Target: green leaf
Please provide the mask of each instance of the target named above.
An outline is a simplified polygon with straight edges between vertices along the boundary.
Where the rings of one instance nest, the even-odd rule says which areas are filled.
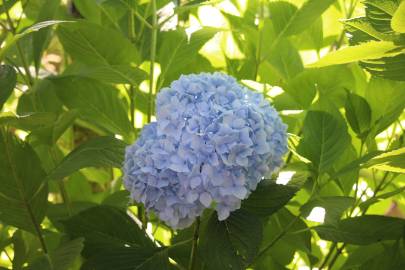
[[[91,270],[95,269],[100,270],[140,270],[168,270],[169,268],[167,248],[148,248],[148,249],[136,247],[120,247],[116,248],[112,248],[109,250],[104,251],[96,255],[85,262],[81,269],[84,270]]]
[[[405,186],[390,192],[389,192],[376,196],[373,197],[361,203],[359,206],[362,209],[366,209],[370,206],[381,201],[385,199],[390,198],[396,195],[400,194],[405,190]]]
[[[46,126],[51,124],[55,122],[56,117],[54,113],[44,112],[37,112],[39,113],[34,113],[26,115],[20,116],[16,116],[12,114],[4,114],[0,116],[0,126],[11,126],[19,129],[32,131]]]
[[[320,197],[313,199],[301,206],[300,210],[303,216],[308,216],[311,212],[314,207],[323,207],[325,210],[325,215],[324,224],[333,224],[338,222],[342,215],[344,211],[354,204],[355,199],[351,197],[341,196],[333,196],[331,197]]]
[[[362,245],[366,245],[385,240],[399,240],[402,236],[405,224],[405,220],[403,219],[384,216],[372,215],[362,216],[344,219],[340,221],[335,225],[322,225],[314,228],[320,237],[325,240],[337,242],[344,242],[349,244]]]
[[[115,167],[119,168],[123,165],[123,161],[126,144],[122,141],[111,137],[96,137],[98,138],[91,139],[81,145],[75,149],[64,158],[48,176],[49,179],[61,179],[85,167],[96,167],[100,166]]]
[[[73,240],[66,242],[62,244],[55,250],[50,253],[50,259],[52,263],[52,270],[69,270],[73,263],[76,258],[79,257],[81,252],[83,248],[83,238],[78,238]]]
[[[59,24],[71,22],[72,21],[52,20],[48,20],[50,21],[45,21],[37,23],[26,29],[22,32],[13,36],[9,42],[0,50],[0,61],[3,60],[4,56],[5,56],[7,51],[19,40],[25,36],[29,34],[40,30],[44,28]]]
[[[109,80],[118,81],[122,83],[131,83],[136,84],[141,72],[137,69],[140,59],[139,53],[134,45],[125,37],[121,33],[109,28],[95,24],[86,22],[66,25],[59,27],[57,32],[62,44],[67,52],[77,61],[84,65],[80,72],[86,74],[92,74],[92,77],[101,77],[103,74],[108,76]]]
[[[16,72],[12,66],[6,65],[0,65],[0,112],[3,106],[3,105],[7,100],[13,91],[16,84],[17,77]]]
[[[73,64],[69,65],[62,75],[59,77],[72,76],[78,76],[85,77],[97,80],[108,83],[128,83],[136,85],[139,85],[140,82],[147,78],[147,73],[138,68],[127,65],[111,65],[107,66],[103,65],[86,65],[79,62],[74,62]]]
[[[7,11],[11,8],[12,8],[17,1],[18,0],[3,0],[2,4],[0,6],[0,15],[4,13],[6,9]]]
[[[261,217],[265,217],[269,216],[277,211],[290,201],[294,196],[299,189],[297,186],[289,185],[280,185],[270,181],[266,181],[265,183],[259,185],[257,189],[245,200],[242,203],[242,208],[250,212],[251,213]]]
[[[398,149],[388,152],[384,153],[372,158],[368,162],[363,165],[365,167],[372,168],[376,169],[390,172],[405,173],[405,147]]]
[[[354,36],[350,38],[351,43],[357,44],[361,42],[372,40],[383,40],[387,41],[392,40],[392,37],[383,33],[380,32],[375,29],[370,22],[366,17],[358,17],[352,19],[344,20],[343,22],[345,25],[348,32],[353,33]],[[360,36],[362,36],[361,40]]]
[[[363,44],[347,47],[342,49],[328,54],[316,62],[308,65],[308,67],[314,68],[319,67],[323,67],[333,65],[345,64],[362,60],[377,59],[383,57],[391,57],[399,54],[401,52],[394,51],[399,47],[390,41],[370,41]]]
[[[270,11],[274,17],[275,16],[279,26],[277,29],[280,37],[283,36],[288,36],[300,33],[305,30],[313,24],[323,13],[327,8],[335,2],[335,0],[308,0],[298,9],[296,9],[282,1],[274,2],[270,2]],[[279,14],[283,14],[283,16],[277,15]],[[283,13],[279,12],[282,11]]]
[[[49,28],[45,28],[33,33],[32,39],[33,55],[36,71],[38,72],[41,63],[41,59],[43,51],[49,42],[50,32],[51,32]],[[43,4],[39,12],[38,16],[37,21],[46,21],[54,19],[60,3],[60,0],[46,0]]]
[[[399,6],[397,10],[395,12],[393,17],[391,21],[391,26],[394,31],[401,33],[405,33],[405,2],[403,1],[402,1]]]
[[[318,174],[320,174],[328,170],[343,152],[350,142],[350,138],[347,132],[347,128],[344,123],[337,119],[332,115],[328,113],[319,111],[309,111],[304,121],[303,130],[303,137],[298,147],[298,153],[311,161]]]
[[[245,264],[250,262],[254,257],[258,251],[262,237],[262,226],[261,222],[257,217],[242,209],[231,213],[230,217],[223,221],[219,221],[216,212],[212,214],[201,237],[200,242],[201,257],[208,269],[244,269]]]
[[[269,269],[269,264],[271,265],[275,263],[280,266],[274,269],[288,269],[286,266],[290,264],[294,257],[294,255],[297,251],[301,251],[307,254],[311,254],[311,233],[308,227],[304,221],[290,212],[290,211],[283,207],[282,209],[270,217],[264,228],[264,233],[261,250],[269,246],[270,243],[274,243],[271,248],[267,250],[259,260],[255,260],[254,269],[265,270]],[[284,232],[287,229],[287,233],[278,241],[274,242],[274,240],[278,238],[280,234]]]
[[[106,28],[102,26],[82,21],[82,22],[74,24],[62,25],[58,28],[57,32],[62,44],[68,53],[72,55],[72,57],[87,65],[99,65],[103,66],[129,64],[135,64],[139,63],[140,58],[137,50],[129,40],[125,38],[122,34],[109,28]],[[110,41],[114,39],[114,43]]]
[[[129,120],[126,105],[119,96],[119,91],[110,85],[91,79],[76,77],[67,77],[63,78],[57,77],[51,79],[55,92],[65,105],[70,109],[76,109],[80,112],[79,116],[85,120],[92,124],[96,124],[113,134],[121,134],[127,139],[131,137],[133,132],[133,129]]]
[[[167,32],[161,35],[162,41],[158,55],[158,60],[161,66],[162,71],[159,77],[158,90],[163,86],[170,84],[170,82],[176,79],[187,70],[187,73],[198,72],[198,65],[191,65],[199,54],[198,52],[206,42],[210,40],[218,31],[218,29],[206,27],[197,31],[192,34],[189,41],[186,33],[183,29]]]
[[[367,101],[362,97],[352,93],[349,93],[346,102],[345,107],[346,117],[351,127],[356,133],[359,137],[363,138],[366,136],[371,124],[371,109]]]
[[[155,249],[154,245],[144,232],[140,228],[123,210],[109,206],[97,206],[85,210],[74,216],[62,222],[67,233],[73,237],[83,237],[85,240],[85,245],[83,254],[87,259],[103,252],[107,252],[114,248],[133,247],[143,248],[146,250]]]
[[[0,164],[0,219],[5,223],[36,234],[38,231],[38,227],[45,215],[47,203],[48,188],[45,180],[45,173],[41,167],[40,161],[33,149],[27,144],[19,140],[1,129],[0,132],[0,160],[3,160]]]
[[[35,146],[39,143],[43,143],[51,146],[56,143],[60,136],[65,132],[68,127],[72,125],[78,115],[78,110],[69,110],[61,114],[53,121],[43,127],[37,127],[31,132],[29,136],[29,140],[31,144]]]
[[[374,122],[373,133],[374,131],[375,136],[384,130],[396,120],[400,116],[402,112],[405,107],[405,95],[403,94],[405,90],[405,82],[397,82],[390,80],[381,79],[381,78],[372,77],[369,83],[367,88],[365,97],[369,104],[371,108],[372,112],[372,119]],[[382,88],[385,91],[381,91]]]

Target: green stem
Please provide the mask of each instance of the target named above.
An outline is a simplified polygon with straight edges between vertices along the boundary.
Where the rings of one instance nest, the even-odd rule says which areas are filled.
[[[17,51],[19,55],[23,65],[24,71],[25,69],[25,74],[27,78],[28,86],[32,87],[33,85],[33,79],[29,70],[29,66],[25,58],[21,47],[18,41],[17,39],[15,44],[17,48]],[[9,14],[9,13],[8,9],[4,8],[4,9],[9,26],[13,35],[15,36],[16,34],[16,29]],[[5,50],[4,47],[3,50]]]
[[[150,74],[149,83],[148,112],[148,118],[147,120],[149,124],[151,121],[152,112],[153,108],[153,94],[154,88],[153,90],[154,82],[154,65],[156,53],[157,37],[157,29],[158,23],[157,25],[156,6],[156,0],[151,0],[152,6],[152,24],[153,28],[151,32],[151,41],[150,62]]]
[[[132,128],[134,128],[135,124],[135,89],[134,85],[131,84],[129,89],[130,107],[130,119]],[[135,43],[135,34],[136,36],[135,29],[134,11],[131,6],[130,8],[128,24],[128,34],[129,38],[132,43]]]
[[[72,216],[71,202],[69,196],[67,192],[63,181],[65,180],[63,179],[57,179],[58,185],[62,199],[68,213],[68,216]],[[56,156],[56,154],[53,147],[48,151],[53,163],[55,169],[58,163]]]
[[[191,253],[190,255],[189,270],[193,270],[195,269],[196,261],[199,235],[200,223],[200,217],[198,217],[196,221],[195,226],[193,238]]]
[[[335,249],[337,245],[337,243],[335,242],[333,242],[329,250],[320,267],[319,266],[319,270],[323,269],[327,264],[328,263],[331,256],[332,256],[333,252]]]
[[[255,72],[254,77],[256,81],[257,79],[258,73],[261,62],[262,43],[263,36],[262,33],[264,12],[264,5],[263,1],[260,1],[260,11],[258,27],[258,41],[256,55]]]
[[[278,235],[263,249],[261,250],[255,258],[248,266],[248,267],[252,266],[253,262],[257,261],[260,258],[265,254],[266,254],[268,250],[272,248],[280,239],[284,237],[295,223],[299,220],[300,216],[296,216]]]

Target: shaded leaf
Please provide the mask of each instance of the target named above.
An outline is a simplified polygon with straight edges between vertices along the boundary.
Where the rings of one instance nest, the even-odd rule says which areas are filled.
[[[121,167],[123,163],[124,153],[126,145],[123,141],[110,137],[97,137],[82,144],[65,157],[48,176],[49,179],[61,179],[83,168],[88,167],[106,166],[111,167]]]
[[[244,265],[252,260],[258,251],[262,237],[262,225],[259,219],[245,210],[238,210],[231,213],[230,217],[223,221],[219,221],[216,212],[212,214],[201,237],[200,243],[201,257],[208,269],[245,269]]]
[[[120,248],[111,248],[110,250],[106,250],[96,255],[85,262],[81,269],[84,270],[90,270],[94,269],[101,270],[112,270],[110,269],[119,270],[164,270],[169,269],[167,249],[165,248],[148,248],[148,249],[136,247],[122,247]]]
[[[96,206],[85,210],[62,222],[67,233],[73,237],[82,237],[85,239],[84,256],[89,257],[100,254],[102,252],[107,252],[114,248],[136,247],[143,248],[148,251],[154,249],[154,245],[151,241],[135,222],[122,210],[114,207],[103,205],[105,206]]]
[[[3,105],[11,94],[16,84],[17,77],[15,69],[11,66],[7,65],[0,65],[0,110],[2,109]]]
[[[50,253],[50,259],[52,263],[52,270],[69,270],[74,261],[80,254],[83,248],[83,240],[82,238],[78,238],[73,240],[63,243],[55,250]]]
[[[345,124],[340,121],[330,114],[325,112],[317,111],[309,111],[304,121],[303,130],[303,137],[298,147],[298,153],[311,161],[319,174],[325,172],[330,168],[350,142],[350,138],[347,132]]]
[[[344,219],[340,221],[335,225],[323,225],[315,227],[315,229],[320,237],[325,240],[337,242],[344,242],[350,244],[361,245],[365,245],[385,240],[396,240],[401,238],[402,236],[405,224],[405,220],[403,219],[384,216],[372,215],[362,216]]]
[[[120,134],[127,138],[131,137],[133,129],[129,120],[126,106],[124,102],[120,99],[118,91],[110,85],[91,79],[76,77],[70,77],[60,78],[52,78],[51,82],[54,86],[54,90],[63,103],[70,109],[76,109],[80,112],[79,117],[93,124],[94,123],[114,134]]]
[[[45,177],[45,173],[41,167],[40,161],[33,149],[26,143],[20,141],[10,134],[0,129],[0,136],[0,165],[0,219],[5,223],[36,234],[38,226],[42,221],[45,215],[47,202],[48,188],[46,182],[44,182]]]
[[[281,208],[291,200],[299,189],[298,187],[291,185],[280,185],[273,182],[266,182],[259,185],[257,189],[245,200],[242,203],[242,208],[256,215],[263,217],[269,216],[274,213]]]

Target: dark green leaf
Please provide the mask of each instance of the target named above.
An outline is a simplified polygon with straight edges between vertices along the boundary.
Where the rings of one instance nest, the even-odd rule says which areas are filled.
[[[97,206],[85,210],[63,222],[66,232],[73,237],[82,237],[85,239],[84,256],[89,257],[108,251],[114,248],[137,247],[141,247],[148,251],[154,248],[154,245],[146,235],[140,228],[123,210],[109,206]]]
[[[37,127],[31,132],[29,136],[29,140],[33,146],[39,143],[43,143],[51,146],[56,143],[59,138],[66,130],[69,126],[73,124],[78,114],[78,110],[71,110],[60,114],[55,120],[50,123],[42,127],[35,126]]]
[[[162,35],[162,43],[158,55],[158,59],[161,66],[162,72],[159,78],[159,81],[158,90],[163,86],[170,84],[170,82],[176,79],[186,70],[190,73],[198,71],[198,65],[191,65],[198,55],[198,52],[204,44],[214,36],[219,30],[212,28],[204,28],[197,31],[192,34],[189,41],[186,32],[183,30],[170,31]]]
[[[49,179],[61,179],[85,167],[96,167],[101,166],[116,167],[120,168],[123,164],[124,153],[126,144],[120,140],[110,137],[97,137],[82,144],[65,157],[48,176]]]
[[[337,242],[344,242],[350,244],[361,245],[365,245],[385,240],[399,240],[402,236],[405,224],[405,220],[403,219],[384,216],[370,215],[362,216],[344,219],[340,221],[335,225],[322,225],[314,228],[320,237],[325,240]]]
[[[304,121],[303,132],[303,138],[298,147],[298,153],[311,161],[314,167],[319,174],[325,172],[330,168],[347,146],[349,144],[350,140],[345,123],[343,123],[330,114],[325,112],[317,111],[309,111]]]
[[[46,127],[54,122],[56,118],[54,113],[42,112],[37,112],[39,113],[34,113],[26,115],[20,116],[11,115],[7,114],[0,117],[0,126],[11,126],[19,129],[32,131],[40,128]]]
[[[69,52],[72,56],[74,58],[88,65],[99,65],[104,66],[130,64],[137,64],[140,59],[136,48],[120,33],[111,29],[103,27],[99,25],[85,22],[62,25],[58,28],[58,34],[67,52]],[[114,39],[114,43],[110,41]]]
[[[55,250],[50,253],[50,259],[52,263],[52,270],[65,270],[72,269],[69,267],[71,267],[74,261],[80,254],[83,248],[83,240],[82,238],[79,238],[63,243]]]
[[[242,202],[242,208],[256,215],[263,217],[269,216],[274,213],[281,208],[291,200],[299,189],[298,187],[291,185],[279,185],[273,182],[268,182],[258,186],[258,187],[247,199]]]
[[[127,138],[130,138],[133,131],[128,117],[127,108],[124,102],[120,98],[117,89],[107,84],[91,79],[76,77],[67,77],[63,78],[56,78],[52,79],[54,90],[58,96],[69,109],[76,109],[80,112],[79,116],[92,124],[94,123],[114,134],[120,134]]]
[[[6,223],[33,233],[37,232],[37,228],[44,218],[46,209],[47,202],[48,188],[46,182],[44,182],[45,177],[45,173],[42,168],[38,157],[31,147],[27,144],[19,140],[2,129],[0,131],[0,160],[3,160],[0,164],[0,219]]]
[[[252,260],[258,251],[262,237],[262,225],[259,219],[245,210],[239,210],[231,213],[229,218],[223,221],[219,221],[216,212],[212,214],[204,231],[200,241],[201,256],[204,260],[207,269],[244,269],[244,265]]]
[[[42,53],[46,46],[49,42],[49,38],[51,29],[45,28],[34,33],[32,38],[33,48],[33,55],[36,71],[38,72],[41,62]],[[37,18],[38,22],[46,21],[54,19],[58,8],[59,8],[60,0],[46,0],[43,4]]]
[[[364,137],[370,127],[371,121],[371,109],[369,105],[366,100],[362,97],[352,93],[349,93],[347,98],[345,107],[346,117],[351,127],[360,137]]]
[[[101,270],[112,270],[110,269],[119,270],[169,270],[167,248],[154,248],[126,247],[121,247],[119,248],[115,248],[107,249],[91,258],[85,262],[81,269],[84,270],[90,270],[94,269]]]
[[[0,110],[2,109],[3,105],[11,94],[16,84],[16,78],[17,80],[16,72],[13,67],[12,67],[8,65],[0,65]]]

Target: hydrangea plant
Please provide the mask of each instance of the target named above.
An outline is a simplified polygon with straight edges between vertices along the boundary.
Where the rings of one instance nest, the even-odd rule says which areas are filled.
[[[220,73],[203,73],[182,76],[168,87],[161,90],[156,98],[157,121],[145,126],[138,140],[126,149],[124,182],[126,188],[130,191],[132,199],[145,205],[147,211],[153,211],[173,229],[189,227],[205,208],[214,207],[220,220],[226,219],[232,211],[240,208],[241,200],[247,198],[264,176],[277,170],[282,163],[282,157],[287,150],[286,128],[275,110],[263,96],[240,85],[233,77]]]

